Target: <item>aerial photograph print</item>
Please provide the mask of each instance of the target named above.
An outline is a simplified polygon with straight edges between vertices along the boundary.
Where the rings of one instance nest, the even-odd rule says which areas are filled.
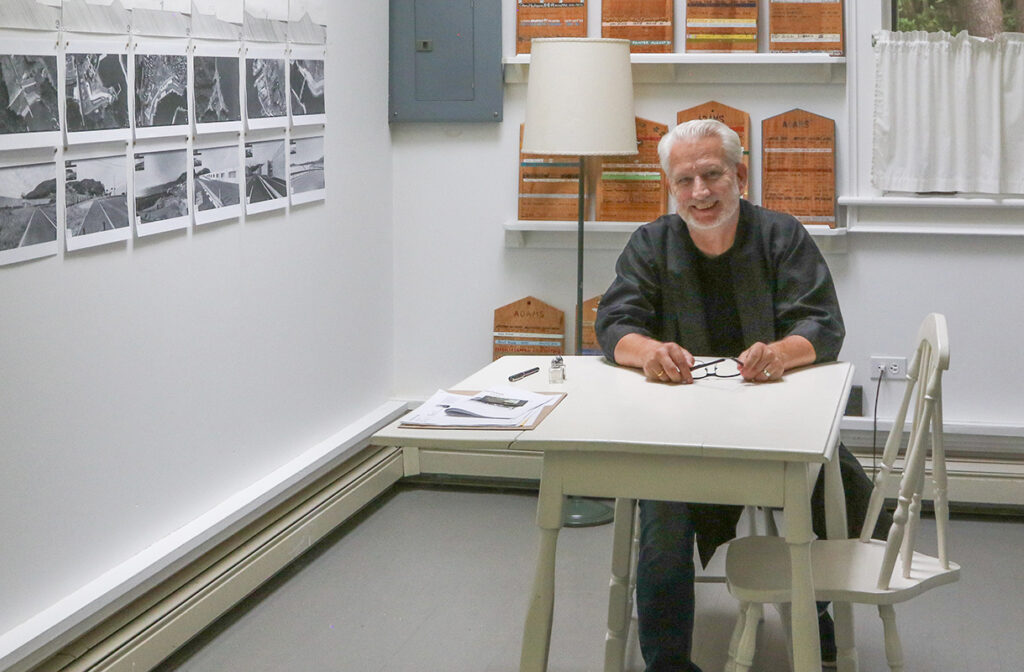
[[[56,195],[56,163],[50,163],[0,168],[0,251],[8,250],[56,240],[57,230]]]
[[[292,59],[290,73],[291,106],[292,116],[321,115],[325,113],[324,84],[324,59]]]
[[[287,115],[287,102],[285,86],[286,80],[285,63],[284,59],[274,58],[247,58],[246,63],[246,95],[247,117],[251,119],[282,117]]]
[[[57,88],[57,61],[54,55],[34,55],[0,54],[0,134],[5,134],[60,130]]]
[[[208,56],[195,55],[193,59],[194,81],[195,117],[196,123],[214,123],[240,120],[239,75],[239,59],[232,57]]]
[[[172,126],[188,124],[187,77],[187,57],[182,55],[135,54],[135,119],[137,127]]]
[[[127,58],[125,54],[71,53],[66,55],[65,91],[67,132],[121,129],[129,129],[127,75]]]

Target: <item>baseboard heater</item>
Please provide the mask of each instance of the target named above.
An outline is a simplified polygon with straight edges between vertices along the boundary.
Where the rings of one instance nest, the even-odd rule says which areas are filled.
[[[136,672],[150,670],[351,516],[394,485],[404,475],[401,449],[372,447],[339,466],[221,544],[213,550],[43,662],[31,668],[31,672]]]

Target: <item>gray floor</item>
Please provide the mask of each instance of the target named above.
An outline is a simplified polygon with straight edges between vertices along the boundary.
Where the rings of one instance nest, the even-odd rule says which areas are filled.
[[[517,670],[522,627],[536,548],[535,495],[528,492],[405,486],[397,488],[342,527],[160,666],[160,672],[323,671],[342,672],[511,672]],[[908,671],[955,671],[1020,672],[1024,658],[1024,521],[996,519],[953,520],[951,557],[964,567],[960,583],[938,589],[897,608]],[[563,530],[559,540],[556,603],[549,672],[594,672],[602,669],[611,531],[607,526]],[[721,670],[737,607],[722,585],[699,584],[695,659],[706,672]],[[885,670],[880,623],[872,607],[856,607],[855,616],[861,671]],[[770,610],[761,633],[755,671],[780,671],[788,668],[777,614]],[[633,636],[628,664],[630,672],[644,669]],[[925,536],[935,536],[930,519],[924,523]]]

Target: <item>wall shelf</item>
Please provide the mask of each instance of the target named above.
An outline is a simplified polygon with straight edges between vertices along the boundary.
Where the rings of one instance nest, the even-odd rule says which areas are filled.
[[[504,224],[506,248],[543,248],[576,249],[577,221],[513,220]],[[584,224],[585,244],[588,249],[603,249],[620,250],[624,247],[629,235],[646,222],[622,222],[586,221]],[[839,253],[846,251],[845,239],[847,231],[841,227],[833,229],[822,226],[806,226],[807,229],[823,252]]]
[[[846,74],[846,58],[829,56],[823,53],[711,53],[707,54],[685,53],[665,54],[631,54],[634,83],[705,83],[728,84],[732,83],[845,84]],[[505,83],[522,84],[528,82],[530,55],[523,54],[503,57]]]

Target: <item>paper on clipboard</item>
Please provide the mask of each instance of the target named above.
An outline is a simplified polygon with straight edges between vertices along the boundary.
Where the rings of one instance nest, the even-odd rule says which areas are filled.
[[[514,388],[498,387],[476,392],[439,390],[419,407],[403,418],[400,427],[434,428],[533,429],[565,397],[565,393],[537,393]],[[519,406],[508,406],[480,401],[484,397],[493,397],[523,401]]]

